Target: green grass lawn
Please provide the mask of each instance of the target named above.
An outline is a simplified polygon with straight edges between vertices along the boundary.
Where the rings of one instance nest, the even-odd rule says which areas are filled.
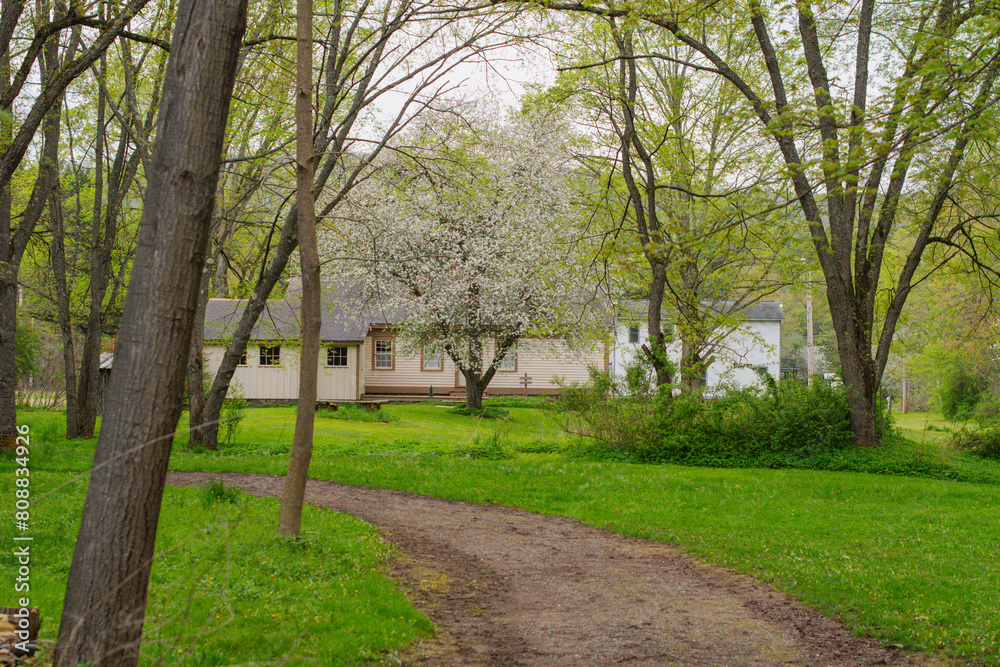
[[[995,596],[1000,587],[1000,485],[808,470],[722,470],[590,461],[568,456],[572,443],[557,431],[551,412],[511,407],[511,422],[498,422],[454,415],[434,405],[393,405],[386,408],[399,419],[386,423],[356,423],[319,418],[311,476],[349,483],[412,491],[448,498],[511,505],[538,512],[570,516],[619,532],[683,545],[696,557],[747,572],[768,581],[862,633],[911,649],[941,652],[957,659],[1000,665],[1000,613]],[[285,473],[294,417],[292,408],[254,408],[233,443],[217,453],[192,453],[177,445],[171,463],[175,469]],[[905,433],[934,435],[912,444],[896,446],[893,456],[928,457],[943,466],[964,467],[987,479],[1000,479],[1000,464],[948,451],[938,433],[920,425],[941,422],[914,414],[899,422]],[[54,444],[53,466],[76,467],[92,453],[93,444]],[[480,455],[488,442],[496,443],[513,459]],[[50,417],[38,412],[25,418],[44,420]],[[52,428],[38,421],[37,433]]]
[[[569,441],[559,427],[550,411],[517,407],[505,408],[510,414],[511,420],[476,419],[450,412],[455,403],[402,403],[389,405],[371,414],[381,415],[390,421],[382,423],[336,419],[329,413],[319,412],[315,423],[314,446],[317,451],[364,452],[453,452],[456,448],[469,447],[499,431],[512,448],[529,449],[535,448],[556,449],[566,446]],[[231,446],[223,448],[223,454],[236,455],[246,452],[280,453],[290,451],[295,421],[295,408],[291,406],[249,407]],[[182,446],[186,441],[185,435],[177,443]],[[181,428],[186,427],[186,421],[182,421]]]
[[[893,420],[896,427],[903,436],[917,443],[928,443],[943,444],[947,443],[950,437],[950,431],[961,426],[948,421],[939,413],[910,413],[906,414],[898,413],[893,413]]]
[[[374,660],[388,660],[416,637],[430,635],[432,626],[385,574],[386,563],[394,557],[394,548],[371,526],[348,515],[307,507],[300,539],[293,542],[277,538],[278,501],[253,498],[233,489],[214,495],[203,489],[167,489],[161,514],[142,651],[144,664],[199,666],[243,664],[276,665],[353,665]],[[74,474],[93,453],[93,444],[47,440],[49,415],[33,414],[25,420],[32,424],[31,489],[36,502],[32,507],[30,603],[43,611],[42,639],[54,639],[59,626],[65,584],[86,491],[86,480]],[[14,499],[14,461],[0,457],[0,497]],[[11,550],[5,548],[0,555],[0,564],[8,573],[17,567]],[[11,510],[5,500],[2,513]]]

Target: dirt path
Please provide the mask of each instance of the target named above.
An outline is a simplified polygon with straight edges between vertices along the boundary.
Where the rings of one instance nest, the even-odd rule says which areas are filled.
[[[727,570],[698,563],[671,546],[629,538],[592,528],[576,520],[539,515],[502,507],[461,503],[411,494],[311,480],[307,487],[307,502],[349,513],[376,525],[406,555],[393,566],[392,575],[403,583],[413,600],[439,627],[436,637],[413,648],[407,664],[452,666],[477,665],[742,665],[932,665],[927,659],[854,638],[841,626],[763,584]],[[256,496],[280,495],[282,477],[224,473],[223,479]],[[168,482],[179,486],[204,484],[208,473],[171,472]]]

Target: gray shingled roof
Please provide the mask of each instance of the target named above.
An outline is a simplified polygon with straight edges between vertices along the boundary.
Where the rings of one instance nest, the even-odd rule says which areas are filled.
[[[299,314],[298,303],[282,300],[268,301],[251,334],[251,340],[294,340],[300,338]],[[368,318],[325,300],[323,306],[320,338],[322,342],[363,342],[371,325]],[[206,307],[205,340],[224,340],[232,334],[245,308],[246,302],[242,300],[222,299],[210,299]]]
[[[397,312],[389,313],[366,297],[360,284],[327,279],[323,281],[323,289],[321,298],[322,320],[320,337],[322,342],[363,342],[372,325],[389,325],[400,322],[405,318],[405,313]],[[294,279],[289,281],[285,297],[268,301],[251,335],[251,340],[296,340],[300,338],[299,319],[300,315],[301,285],[300,280]],[[224,340],[232,334],[245,308],[246,300],[220,299],[210,299],[206,307],[205,330],[204,340],[213,341]]]
[[[774,301],[761,301],[749,308],[737,311],[745,316],[746,321],[783,321],[784,317],[780,302]],[[619,304],[619,314],[623,317],[645,317],[648,305],[648,299],[628,299]],[[727,302],[718,303],[716,310],[725,312],[732,308],[733,302]]]

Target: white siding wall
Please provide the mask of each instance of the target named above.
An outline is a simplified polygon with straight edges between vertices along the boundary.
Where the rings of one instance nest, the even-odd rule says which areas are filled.
[[[259,362],[259,343],[251,342],[247,349],[247,365],[237,367],[230,387],[238,387],[245,397],[252,400],[296,400],[298,396],[300,348],[287,345],[281,346],[281,364],[277,366],[261,366]],[[355,400],[361,397],[358,388],[358,354],[360,347],[356,344],[348,345],[348,365],[344,367],[328,367],[326,345],[320,349],[318,384],[318,401]],[[206,369],[213,374],[219,369],[225,349],[220,346],[206,345],[204,352]]]
[[[589,381],[589,368],[593,366],[602,371],[606,368],[606,356],[604,346],[580,346],[573,349],[561,340],[547,339],[527,339],[519,342],[516,349],[516,371],[498,371],[494,376],[486,393],[518,393],[523,390],[520,379],[526,374],[532,379],[528,388],[529,393],[535,391],[551,392],[560,389],[559,381],[564,385]]]
[[[560,377],[566,383],[583,382],[589,379],[589,365],[604,370],[606,363],[604,347],[571,349],[563,341],[533,339],[519,342],[516,351],[516,369],[512,371],[497,371],[485,393],[517,393],[523,389],[519,379],[526,373],[532,380],[528,392],[551,392],[559,390],[555,379]],[[442,370],[424,370],[420,354],[395,352],[394,366],[392,370],[375,369],[373,356],[374,340],[386,335],[376,334],[366,340],[362,357],[365,394],[402,393],[426,395],[432,386],[436,396],[454,392],[464,392],[465,381],[449,357],[444,355]],[[495,352],[491,344],[484,353],[490,357]]]
[[[730,334],[725,342],[725,349],[717,352],[715,361],[708,367],[707,386],[712,387],[723,382],[743,387],[761,384],[755,368],[766,367],[769,374],[776,380],[780,378],[780,321],[749,321]],[[619,322],[616,331],[616,341],[612,355],[611,368],[612,376],[622,379],[626,367],[640,351],[641,345],[649,342],[648,327],[645,322],[638,323],[639,333],[639,343],[629,343],[629,324]],[[679,363],[681,350],[678,342],[668,346],[668,353],[673,363]],[[750,368],[739,367],[747,364]]]
[[[423,370],[421,354],[401,353],[398,340],[389,334],[376,332],[367,338],[363,347],[362,362],[364,382],[364,394],[399,394],[427,395],[432,386],[436,395],[447,395],[456,389],[455,380],[456,367],[449,357],[442,352],[442,370]],[[392,370],[375,368],[374,350],[377,339],[391,339],[393,343],[393,366]]]

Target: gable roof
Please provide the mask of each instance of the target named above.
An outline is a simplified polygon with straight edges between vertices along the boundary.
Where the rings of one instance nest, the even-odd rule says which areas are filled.
[[[388,312],[378,303],[373,303],[359,283],[327,279],[322,281],[320,342],[362,343],[372,326],[389,326],[405,318],[406,312]],[[301,279],[292,278],[288,284],[284,298],[268,300],[251,334],[250,340],[300,340]],[[209,299],[206,308],[204,340],[209,341],[221,341],[231,336],[244,312],[247,301],[235,299]]]
[[[760,301],[750,307],[733,311],[733,314],[743,315],[746,321],[784,321],[784,317],[780,302],[774,301]],[[639,314],[646,314],[648,306],[648,297],[638,299],[630,299],[620,302],[618,310],[619,315],[628,318],[635,317]],[[706,306],[712,306],[717,312],[730,312],[733,308],[735,302],[725,301],[714,304],[702,303]]]
[[[267,302],[251,334],[251,340],[296,340],[300,338],[299,304],[288,300],[273,300]],[[320,342],[342,342],[359,343],[364,341],[370,325],[368,319],[324,300],[321,306],[321,316]],[[204,339],[214,341],[223,340],[231,336],[241,318],[246,306],[246,300],[222,299],[210,299],[206,307],[205,330]]]

